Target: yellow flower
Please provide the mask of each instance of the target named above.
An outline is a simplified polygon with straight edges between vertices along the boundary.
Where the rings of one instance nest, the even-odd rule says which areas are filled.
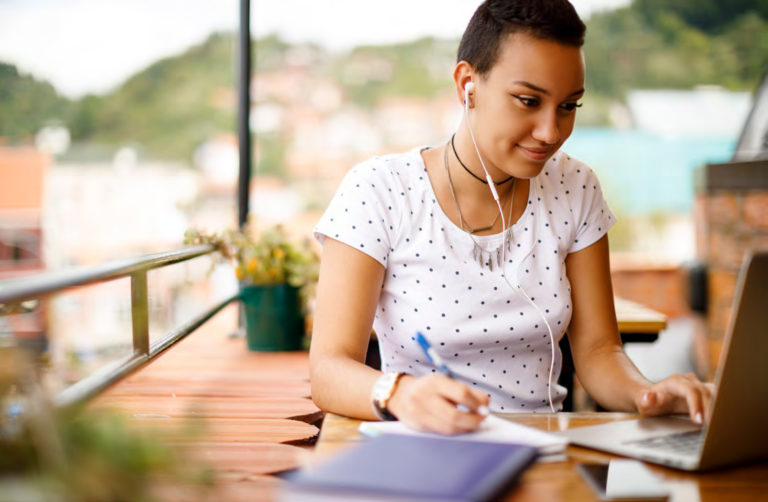
[[[195,232],[191,231],[185,236],[185,243],[192,244],[208,243],[215,246],[219,254],[219,259],[232,263],[237,279],[243,281],[272,284],[286,281],[292,284],[304,284],[316,281],[317,271],[317,257],[307,245],[306,241],[296,242],[289,241],[281,226],[265,230],[259,234],[255,234],[248,230],[232,230],[217,234],[211,234],[200,231]]]

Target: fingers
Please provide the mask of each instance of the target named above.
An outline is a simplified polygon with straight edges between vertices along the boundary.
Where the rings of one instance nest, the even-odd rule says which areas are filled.
[[[422,378],[420,392],[415,403],[428,430],[445,434],[453,434],[470,432],[478,427],[485,417],[478,412],[481,405],[487,408],[488,396],[468,387],[462,383],[442,375],[434,374]]]
[[[651,390],[647,390],[642,395],[636,405],[639,412],[645,416],[653,416],[662,413],[659,409],[657,393]]]
[[[640,396],[636,403],[639,412],[644,415],[651,416],[673,413],[688,413],[694,423],[703,424],[705,420],[709,420],[709,412],[711,400],[714,393],[714,385],[702,382],[693,374],[686,375],[674,375],[652,386]]]
[[[488,407],[489,399],[488,395],[476,389],[471,388],[465,384],[453,379],[445,378],[440,375],[435,375],[439,392],[445,398],[461,408],[462,407],[467,410],[484,416],[488,414]]]
[[[390,403],[390,408],[397,417],[407,425],[419,430],[448,434],[466,433],[476,429],[484,419],[489,401],[488,396],[462,383],[442,375],[434,374],[422,377],[404,377]]]
[[[422,419],[426,430],[443,434],[459,434],[469,432],[475,430],[480,424],[485,417],[461,408],[437,395],[432,395],[430,399],[424,402]]]

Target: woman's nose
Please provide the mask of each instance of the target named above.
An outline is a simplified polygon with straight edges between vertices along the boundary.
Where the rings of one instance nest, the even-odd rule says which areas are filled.
[[[557,120],[556,112],[543,111],[537,118],[532,134],[533,138],[547,144],[556,144],[560,139],[560,133]]]

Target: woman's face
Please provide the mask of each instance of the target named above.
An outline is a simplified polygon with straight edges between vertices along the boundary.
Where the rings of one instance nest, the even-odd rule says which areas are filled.
[[[474,76],[475,86],[469,116],[479,148],[488,167],[521,178],[530,178],[539,174],[545,162],[553,155],[572,132],[578,103],[584,92],[584,62],[580,48],[563,45],[557,42],[538,39],[526,34],[516,33],[509,36],[502,42],[497,62],[485,76]]]

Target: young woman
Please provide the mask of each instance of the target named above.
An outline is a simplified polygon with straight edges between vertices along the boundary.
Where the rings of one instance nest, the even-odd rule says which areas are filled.
[[[314,232],[324,245],[310,357],[313,400],[324,410],[365,419],[398,419],[415,428],[451,434],[474,430],[486,411],[548,412],[558,410],[567,391],[556,384],[562,359],[557,343],[567,331],[579,379],[593,398],[607,409],[634,411],[650,415],[684,411],[701,423],[713,389],[692,376],[676,375],[653,385],[642,376],[623,352],[617,327],[609,269],[607,231],[615,221],[592,170],[558,149],[571,133],[584,90],[585,68],[581,49],[585,27],[567,0],[486,0],[475,12],[462,38],[453,75],[457,98],[465,112],[461,123],[446,144],[371,159],[351,169]],[[425,356],[416,338],[422,332],[454,373],[454,379],[444,375]],[[364,365],[364,359],[372,327],[379,339],[383,373]]]

